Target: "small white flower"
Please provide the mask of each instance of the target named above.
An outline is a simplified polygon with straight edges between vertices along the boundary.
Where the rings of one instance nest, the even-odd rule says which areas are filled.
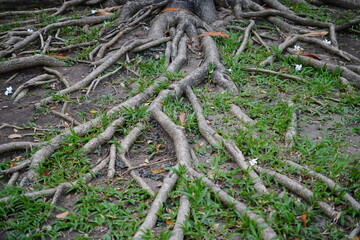
[[[301,47],[298,45],[294,45],[294,50],[297,51],[301,50]]]
[[[296,64],[295,66],[295,70],[298,71],[300,71],[302,69],[302,65],[300,64]]]
[[[331,41],[330,41],[326,39],[324,39],[323,42],[324,43],[328,45],[331,45]]]
[[[32,29],[26,29],[28,30],[26,31],[31,33],[35,31]]]
[[[98,11],[94,9],[92,10],[91,11],[92,14],[96,14],[97,12]]]
[[[232,72],[232,69],[230,68],[227,70],[230,72]]]
[[[146,31],[150,29],[150,28],[146,26],[145,25],[143,29]]]
[[[14,93],[12,92],[13,88],[10,86],[11,87],[7,87],[5,93],[6,96],[9,96],[7,95]]]
[[[256,158],[251,160],[250,159],[249,163],[252,167],[253,166],[257,164],[258,158]]]

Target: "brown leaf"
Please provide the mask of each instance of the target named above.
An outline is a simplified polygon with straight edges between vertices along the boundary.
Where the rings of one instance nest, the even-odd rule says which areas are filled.
[[[301,56],[303,56],[311,58],[318,60],[322,60],[320,58],[312,54],[300,53]]]
[[[303,227],[307,227],[307,220],[308,214],[306,213],[302,215],[301,214],[301,218],[303,226]]]
[[[48,170],[47,168],[42,175],[44,176],[48,176],[50,172],[49,168]]]
[[[19,134],[12,134],[7,137],[11,139],[21,138],[22,136]]]
[[[288,67],[281,67],[276,71],[281,72],[287,72],[288,71]]]
[[[162,13],[170,11],[184,11],[182,10],[187,11],[186,9],[178,8],[167,8],[162,11],[160,12]]]
[[[359,240],[359,237],[356,236],[352,239],[355,240]]]
[[[10,163],[11,167],[16,167],[17,165],[17,163],[16,162],[12,162]]]
[[[66,54],[46,54],[47,56],[51,56],[59,58],[65,58],[69,56]]]
[[[302,240],[299,238],[295,238],[295,240]]]
[[[156,147],[157,152],[158,151],[162,145],[163,144],[158,144]]]
[[[186,113],[185,112],[181,112],[178,116],[179,120],[180,120],[181,126],[185,126]]]
[[[97,9],[96,14],[100,16],[104,15],[108,15],[113,14],[111,12],[107,11],[104,9]]]
[[[69,214],[69,212],[67,211],[56,215],[56,218],[61,219],[62,219],[66,218]]]
[[[322,32],[313,32],[305,34],[303,34],[303,36],[310,37],[322,37],[326,36],[329,32],[325,31],[320,31]]]
[[[174,222],[170,220],[166,220],[166,224],[171,226],[175,225],[175,222]]]
[[[164,169],[151,169],[150,172],[154,174],[157,174],[166,172],[166,170]]]
[[[231,37],[227,34],[222,32],[207,32],[202,34],[201,34],[196,37],[211,36],[219,36],[227,38]]]

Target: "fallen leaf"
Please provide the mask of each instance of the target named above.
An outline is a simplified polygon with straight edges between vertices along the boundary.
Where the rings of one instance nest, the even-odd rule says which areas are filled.
[[[21,138],[22,136],[19,134],[12,134],[7,137],[11,139]]]
[[[231,37],[227,34],[222,32],[207,32],[202,34],[201,34],[196,37],[211,36],[219,36],[227,38]]]
[[[44,176],[48,176],[50,172],[49,168],[48,170],[47,168],[42,175]]]
[[[158,144],[156,147],[157,152],[158,151],[162,145],[163,144]]]
[[[308,214],[306,213],[302,215],[301,214],[301,218],[303,226],[303,227],[307,227],[307,220]]]
[[[170,220],[166,220],[166,224],[171,226],[175,225],[175,222],[174,222]]]
[[[157,174],[166,172],[166,170],[164,169],[151,169],[150,172],[154,174]]]
[[[15,128],[12,130],[16,133],[18,133],[18,130]]]
[[[316,36],[322,37],[326,36],[329,32],[325,31],[320,31],[322,32],[313,32],[305,34],[303,34],[303,36],[310,37],[318,37]]]
[[[99,15],[99,16],[113,14],[111,12],[107,11],[104,9],[97,9],[96,14]]]
[[[13,161],[20,161],[22,158],[22,156],[18,156],[14,157]]]
[[[312,54],[301,53],[300,55],[303,56],[311,58],[318,60],[322,60],[320,58]]]
[[[17,165],[17,163],[16,162],[12,162],[10,163],[11,167],[16,167]]]
[[[147,159],[144,160],[145,163],[149,163],[149,160]]]
[[[69,212],[67,211],[56,215],[56,218],[61,219],[66,218],[69,214]]]
[[[299,238],[295,238],[295,240],[302,240]]]
[[[100,16],[103,15],[107,15],[112,14],[113,11],[116,10],[120,9],[122,6],[115,6],[113,7],[109,7],[102,9],[96,9],[96,14]]]
[[[167,8],[161,11],[161,13],[162,13],[170,11],[184,11],[182,10],[187,11],[186,9],[178,8]]]
[[[89,113],[90,113],[94,114],[98,112],[95,110],[90,110]]]
[[[113,219],[117,219],[117,216],[109,215],[104,215],[107,217]]]
[[[352,239],[355,240],[359,240],[359,237],[356,236]]]
[[[288,71],[288,67],[281,67],[276,71],[281,72],[287,72]]]
[[[56,109],[58,107],[53,106],[55,107],[51,107],[50,110]]]
[[[47,56],[51,56],[59,58],[64,58],[68,57],[68,54],[47,54]]]
[[[185,122],[186,114],[185,112],[181,112],[178,116],[179,120],[180,120],[181,126],[185,126]]]

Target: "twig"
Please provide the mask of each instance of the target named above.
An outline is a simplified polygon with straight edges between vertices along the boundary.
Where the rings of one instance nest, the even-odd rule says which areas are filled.
[[[299,77],[287,74],[266,69],[260,68],[245,68],[241,70],[252,72],[260,72],[269,74],[273,74],[281,77],[296,80],[298,80],[302,82],[307,83],[306,81]]]
[[[55,115],[60,117],[73,124],[76,126],[82,125],[81,124],[81,123],[69,116],[63,113],[53,110],[50,111],[50,112]]]
[[[124,176],[129,173],[129,172],[140,168],[144,168],[159,164],[174,160],[177,158],[169,158],[167,159],[166,159],[159,161],[143,164],[142,164],[138,166],[132,167],[124,172],[120,174],[123,176]]]

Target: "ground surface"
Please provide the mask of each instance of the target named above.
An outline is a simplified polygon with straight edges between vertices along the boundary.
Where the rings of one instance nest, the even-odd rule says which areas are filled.
[[[248,160],[257,158],[261,166],[281,172],[311,188],[319,199],[334,203],[336,209],[358,218],[360,213],[348,207],[340,197],[333,197],[323,184],[307,174],[281,165],[282,160],[292,160],[328,176],[340,184],[359,201],[359,168],[360,140],[359,95],[357,90],[350,94],[340,83],[339,75],[306,66],[298,73],[294,69],[295,59],[283,59],[268,68],[274,70],[282,68],[288,73],[301,77],[305,83],[264,74],[241,71],[246,67],[255,67],[270,54],[260,45],[254,42],[242,56],[233,57],[233,52],[239,45],[238,38],[243,31],[231,30],[229,38],[217,38],[216,42],[223,57],[223,63],[239,90],[236,97],[209,81],[194,90],[204,109],[207,121],[226,139],[233,139]],[[143,220],[153,199],[133,181],[125,164],[117,158],[115,178],[107,179],[107,167],[98,173],[90,183],[74,187],[58,201],[57,206],[53,211],[46,203],[52,199],[44,197],[34,200],[20,197],[20,189],[5,185],[12,175],[1,175],[1,198],[13,194],[19,198],[3,206],[0,238],[16,239],[16,237],[70,239],[126,239],[133,235]],[[199,133],[195,116],[187,99],[183,97],[163,103],[163,110],[176,124],[184,126],[192,149],[197,155],[197,168],[208,176],[218,186],[250,206],[252,210],[267,217],[269,223],[283,239],[344,239],[352,229],[335,223],[322,215],[317,205],[307,203],[296,195],[291,193],[270,177],[263,176],[265,185],[273,192],[271,196],[265,197],[256,195],[252,186],[245,180],[247,176],[226,154],[224,149],[212,147]],[[10,86],[15,90],[25,81],[44,73],[43,68],[39,66],[0,75],[0,144],[19,141],[42,142],[70,127],[72,123],[52,114],[51,110],[61,111],[63,105],[62,101],[35,108],[34,103],[58,90],[64,89],[62,83],[58,82],[32,87],[24,98],[15,103],[11,95],[5,96],[6,88]],[[201,181],[188,179],[184,186],[175,188],[161,210],[156,226],[145,238],[167,239],[175,221],[179,196],[187,191],[192,203],[189,219],[185,227],[185,239],[258,239],[259,230],[251,229],[255,226],[249,219],[241,217],[230,208],[224,206]],[[163,74],[165,43],[138,54],[130,53],[128,62],[125,57],[121,63],[123,67],[119,72],[101,81],[95,90],[85,97],[86,89],[70,95],[65,113],[81,123],[100,115],[149,86],[155,78]],[[126,155],[133,167],[144,164],[161,163],[134,170],[155,192],[159,190],[165,177],[177,162],[173,140],[157,121],[151,119]],[[71,154],[76,151],[73,145],[81,147],[87,140],[81,139],[68,141],[59,153],[68,156],[64,161],[41,165],[39,183],[25,185],[25,191],[54,187],[64,181],[70,181],[87,172],[98,160],[109,154],[110,141],[91,152],[85,160],[80,160]],[[82,61],[78,54],[89,51],[85,48],[65,53],[67,66],[51,68],[60,72],[72,85],[86,76],[93,70],[92,66]],[[344,30],[338,34],[339,48],[360,58],[360,36]],[[284,139],[293,111],[297,112],[297,132],[294,148],[285,148]],[[141,117],[141,113],[131,109],[126,112],[128,118],[127,127],[120,127],[112,140],[121,139]],[[130,39],[144,38],[147,34],[148,22],[144,22],[114,45],[113,49],[120,47]],[[330,62],[340,64],[343,60],[309,44],[299,43],[306,51]],[[254,126],[244,124],[229,111],[229,103],[235,103],[257,122]],[[172,76],[172,82],[180,79],[198,66],[202,59],[196,54],[189,52],[190,61],[186,67]],[[8,169],[10,163],[27,157],[23,151],[12,151],[1,154],[1,169]],[[277,40],[263,38],[268,45],[278,45],[284,40],[277,36],[277,32],[258,27],[257,31],[261,34],[273,35]],[[295,102],[297,108],[289,108],[286,102],[291,99]],[[182,124],[178,117],[183,112],[186,116],[186,123]],[[80,13],[88,12],[92,9],[78,8]],[[71,212],[68,216],[62,217],[57,214]],[[32,45],[23,50],[35,50]],[[246,28],[246,21],[238,25]],[[16,77],[8,81],[16,73]]]

